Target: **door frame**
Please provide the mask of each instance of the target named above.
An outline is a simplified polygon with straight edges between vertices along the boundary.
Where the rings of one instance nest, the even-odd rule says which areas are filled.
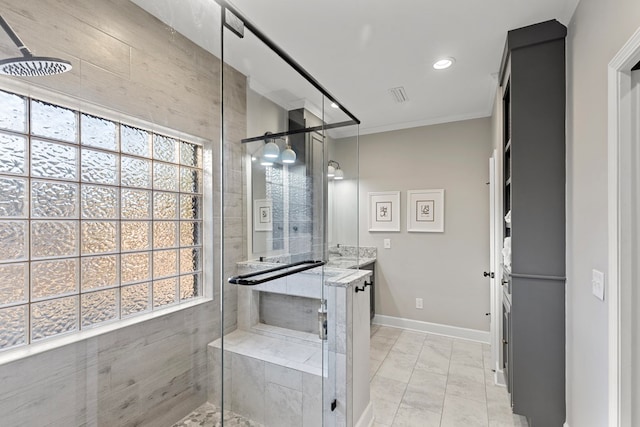
[[[636,242],[628,238],[629,230],[637,230],[640,221],[634,216],[634,203],[637,203],[638,185],[634,180],[633,169],[640,167],[640,161],[632,157],[634,140],[634,113],[638,113],[637,109],[640,98],[640,87],[634,85],[631,70],[640,60],[640,30],[639,28],[615,56],[608,65],[608,241],[608,279],[609,341],[608,345],[609,365],[608,375],[609,379],[608,395],[609,401],[609,425],[619,427],[631,425],[632,407],[632,376],[628,375],[630,370],[640,369],[640,362],[633,360],[632,336],[640,333],[633,325],[632,280],[638,269],[634,262],[639,255]]]
[[[490,333],[491,355],[491,365],[494,372],[494,381],[496,384],[505,385],[504,376],[502,370],[502,347],[501,343],[502,331],[502,290],[500,285],[502,275],[500,263],[501,255],[502,215],[502,211],[500,202],[501,198],[501,177],[499,165],[498,151],[494,149],[492,155],[489,159],[490,229],[490,270],[494,275],[490,280]]]

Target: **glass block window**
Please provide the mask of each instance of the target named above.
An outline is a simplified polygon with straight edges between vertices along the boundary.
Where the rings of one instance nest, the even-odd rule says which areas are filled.
[[[19,95],[0,91],[0,351],[126,318],[202,296],[202,221],[203,191],[202,146],[198,144]]]

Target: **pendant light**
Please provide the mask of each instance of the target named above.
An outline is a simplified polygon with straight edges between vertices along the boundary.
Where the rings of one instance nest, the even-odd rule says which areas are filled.
[[[289,164],[291,164],[295,162],[297,157],[295,151],[293,151],[290,145],[287,140],[287,142],[286,149],[282,152],[281,159],[282,163]]]
[[[269,158],[273,159],[278,157],[280,152],[279,148],[276,143],[272,141],[274,140],[265,140],[267,141],[263,149],[263,156]]]
[[[334,180],[343,180],[344,178],[344,172],[338,167],[335,172],[335,175]]]
[[[282,139],[285,141],[286,147],[280,155],[280,149],[275,139],[271,137],[272,132],[266,132],[264,135],[265,144],[263,148],[263,160],[262,164],[264,165],[266,158],[266,162],[270,162],[269,166],[273,165],[274,159],[280,157],[280,161],[284,164],[291,164],[296,161],[297,155],[287,140],[281,137],[277,139]]]
[[[273,132],[265,132],[264,137],[265,145],[263,148],[263,156],[270,159],[274,159],[278,157],[280,153],[280,150],[278,146],[275,142],[273,138],[270,138]]]

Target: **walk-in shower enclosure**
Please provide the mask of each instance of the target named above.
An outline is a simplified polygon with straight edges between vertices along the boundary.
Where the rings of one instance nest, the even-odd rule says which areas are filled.
[[[0,0],[0,15],[35,57],[58,59],[72,68],[61,74],[27,77],[0,75],[0,424],[15,426],[171,426],[202,405],[263,425],[288,426],[352,425],[369,401],[353,389],[360,375],[353,363],[355,295],[336,285],[345,275],[323,265],[339,245],[358,257],[358,119],[296,62],[296,52],[286,53],[257,29],[241,11],[224,2],[188,0]],[[22,56],[12,36],[0,33],[0,60]],[[327,176],[329,164],[341,169],[342,180]],[[278,274],[284,277],[255,284]]]

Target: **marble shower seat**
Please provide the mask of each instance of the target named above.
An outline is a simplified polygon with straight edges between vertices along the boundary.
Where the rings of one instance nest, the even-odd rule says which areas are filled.
[[[220,339],[208,345],[209,363],[209,401],[217,405],[223,395],[225,408],[261,424],[278,427],[321,427],[323,422],[338,427],[367,426],[374,422],[369,390],[369,288],[364,285],[372,271],[350,270],[326,267],[314,269],[254,286],[242,286],[238,288],[238,329],[224,336],[224,351]],[[266,292],[326,301],[327,313],[328,337],[324,347],[317,335],[288,328],[281,328],[260,323],[260,295]],[[263,262],[247,261],[238,264],[237,273],[244,274],[273,266]],[[304,315],[316,316],[315,310]],[[291,312],[293,318],[300,313]]]
[[[224,339],[224,356],[226,361],[224,371],[224,388],[225,408],[265,426],[284,427],[322,427],[322,400],[318,398],[318,392],[322,390],[322,347],[317,335],[314,343],[309,335],[300,333],[288,336],[282,334],[281,328],[264,325],[263,331],[253,331],[237,330],[226,335]],[[215,378],[220,379],[221,340],[219,339],[209,344],[209,362]],[[219,402],[220,396],[218,392],[209,398],[214,403]]]
[[[260,332],[254,331],[237,330],[224,336],[224,350],[226,351],[245,356],[319,376],[322,375],[322,348],[321,343],[317,335],[307,334],[298,332],[296,339],[295,331],[286,330],[291,335],[278,334],[285,329],[266,325],[259,325],[254,328]],[[221,340],[219,339],[209,344],[214,348],[221,348]],[[309,339],[309,336],[315,337],[315,340]]]

